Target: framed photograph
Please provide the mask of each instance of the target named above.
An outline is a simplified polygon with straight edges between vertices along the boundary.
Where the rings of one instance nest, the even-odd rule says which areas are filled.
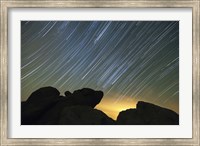
[[[199,0],[195,1],[119,1],[25,1],[16,0],[12,1],[1,0],[1,137],[1,145],[133,145],[199,145],[199,83],[200,79],[199,66],[199,46],[200,4]]]

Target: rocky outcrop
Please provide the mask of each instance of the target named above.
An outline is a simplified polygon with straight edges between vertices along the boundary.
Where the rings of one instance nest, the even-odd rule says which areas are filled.
[[[141,101],[140,100],[137,104],[136,109],[130,109],[120,112],[117,118],[117,124],[122,125],[178,125],[179,123],[179,115],[173,111],[153,104]]]
[[[120,112],[118,116],[116,121],[115,121],[99,110],[93,108],[99,103],[103,97],[103,91],[96,91],[88,88],[84,88],[79,90],[77,90],[72,93],[68,91],[64,92],[65,96],[60,96],[60,92],[56,88],[50,87],[45,87],[37,90],[31,94],[27,101],[21,103],[21,124],[24,125],[116,125],[114,124],[123,125],[175,125],[179,124],[179,115],[171,110],[164,108],[158,106],[150,103],[139,101],[137,105],[136,109],[129,109],[125,111]]]
[[[86,106],[82,106],[78,105],[78,106],[65,107],[62,111],[60,116],[59,123],[57,124],[62,125],[97,125],[111,125],[115,124],[115,121],[106,115],[106,114],[99,110],[91,108],[92,107]]]
[[[62,112],[62,116],[64,111],[68,114],[74,112],[78,110],[80,111],[80,115],[84,110],[84,115],[93,115],[96,113],[97,118],[96,116],[93,121],[91,118],[87,120],[83,120],[83,116],[82,118],[81,116],[78,122],[81,124],[89,124],[93,123],[106,124],[112,124],[113,120],[107,116],[107,115],[102,112],[95,109],[93,109],[101,100],[103,96],[103,92],[101,91],[96,91],[88,88],[84,88],[80,90],[74,91],[75,92],[71,93],[68,91],[65,92],[65,96],[60,96],[60,95],[59,91],[55,88],[51,87],[45,87],[37,90],[31,94],[27,101],[21,103],[21,124],[24,125],[53,125],[62,124],[59,122],[61,118],[63,122],[63,118],[60,117]],[[71,123],[66,121],[66,117],[65,115],[65,120],[66,124],[67,124]],[[67,113],[66,109],[70,110]],[[77,110],[72,110],[72,109],[76,109]],[[77,111],[76,114],[78,114]]]
[[[66,97],[68,97],[70,101],[71,102],[75,105],[82,105],[89,106],[93,108],[99,103],[100,103],[100,102],[103,97],[103,92],[101,91],[95,91],[91,89],[87,88],[82,88],[84,89],[74,91],[73,94],[72,94]]]
[[[56,88],[52,87],[44,87],[42,88],[41,88],[32,93],[28,99],[27,98],[27,102],[34,103],[38,103],[38,101],[42,102],[45,101],[45,102],[53,100],[60,95],[60,93]]]
[[[28,99],[24,102],[22,102],[21,107],[21,124],[23,125],[27,125],[34,124],[42,117],[45,112],[53,107],[59,100],[60,95],[59,91],[55,88],[51,87],[43,87],[45,88],[41,88],[32,93]]]

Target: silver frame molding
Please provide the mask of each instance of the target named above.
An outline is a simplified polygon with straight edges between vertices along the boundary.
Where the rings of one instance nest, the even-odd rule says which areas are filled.
[[[200,23],[200,0],[106,0],[64,0],[60,1],[60,0],[0,0],[1,11],[0,16],[0,23],[1,31],[0,35],[1,40],[0,49],[0,100],[0,140],[0,145],[4,146],[15,145],[26,145],[24,146],[33,145],[73,145],[85,145],[89,146],[100,145],[98,146],[107,145],[117,146],[120,145],[154,145],[173,145],[171,146],[180,145],[187,145],[200,146],[199,138],[200,140],[200,133],[199,135],[200,128],[199,123],[200,125],[200,111],[199,107],[200,99],[200,48],[200,29],[199,31]],[[18,139],[8,138],[7,133],[8,135],[8,113],[7,115],[8,107],[8,91],[9,93],[8,84],[8,8],[25,8],[37,7],[44,8],[50,7],[63,8],[73,8],[80,7],[95,8],[99,7],[114,8],[112,7],[119,8],[192,8],[193,26],[192,35],[193,55],[192,59],[193,71],[193,109],[193,138],[187,139],[104,139],[100,138],[92,139]]]

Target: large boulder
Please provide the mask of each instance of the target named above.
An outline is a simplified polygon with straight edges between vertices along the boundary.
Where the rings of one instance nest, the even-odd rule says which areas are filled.
[[[39,118],[36,124],[39,125],[58,125],[59,117],[60,119],[60,114],[65,107],[68,107],[73,106],[73,102],[72,104],[68,99],[69,98],[64,97],[60,97],[60,100],[56,103],[47,111],[42,115],[40,119]]]
[[[28,99],[24,102],[22,102],[21,107],[21,124],[24,125],[29,125],[36,124],[36,123],[42,116],[42,115],[50,109],[59,101],[60,97],[60,93],[56,88],[50,87],[45,87],[41,88],[32,93]]]
[[[72,105],[82,105],[89,106],[93,108],[100,102],[103,97],[103,92],[101,91],[96,91],[89,88],[82,88],[84,89],[77,90],[73,92],[74,93],[70,95],[68,92],[68,96],[66,97],[68,97],[70,102],[74,104]]]
[[[50,109],[39,119],[37,124],[44,125],[55,125],[59,124],[58,121],[59,117],[60,119],[60,114],[63,110],[65,108],[69,108],[72,106],[78,106],[76,105],[84,106],[88,106],[92,108],[94,108],[101,100],[103,96],[103,92],[101,91],[97,91],[87,88],[82,88],[84,89],[77,90],[72,93],[71,93],[68,91],[65,92],[65,97],[60,98],[60,100]]]
[[[59,124],[60,114],[63,110],[63,109],[68,108],[72,106],[78,106],[76,105],[84,106],[88,106],[93,109],[101,100],[103,96],[103,92],[101,91],[96,91],[88,88],[84,88],[80,90],[75,91],[72,93],[68,91],[65,92],[65,96],[60,96],[60,95],[59,91],[55,88],[51,87],[45,87],[37,90],[31,94],[27,101],[21,103],[21,109],[22,107],[21,114],[21,124],[24,125],[55,125]]]
[[[178,125],[179,123],[179,115],[173,111],[156,105],[149,103],[141,101],[140,100],[137,104],[136,109],[129,109],[125,111],[120,112],[117,118],[117,124],[122,125]]]
[[[45,103],[48,99],[48,101],[51,100],[55,100],[55,97],[57,97],[61,94],[60,93],[56,88],[48,86],[49,87],[43,87],[33,92],[27,100],[27,102],[34,103],[38,103],[38,101],[42,102],[45,101]]]
[[[93,108],[89,106],[82,106],[78,105],[78,106],[65,107],[62,111],[60,115],[59,123],[57,124],[62,125],[97,125],[114,125],[115,123],[115,121],[106,115],[106,114],[99,110]]]
[[[67,91],[64,93],[66,97],[71,95],[73,94],[69,91]]]

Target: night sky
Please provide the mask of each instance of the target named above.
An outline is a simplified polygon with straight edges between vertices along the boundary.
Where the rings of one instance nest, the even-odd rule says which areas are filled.
[[[115,119],[119,111],[130,108],[134,108],[137,101],[147,101],[165,107],[172,109],[178,113],[179,109],[179,21],[21,21],[21,97],[23,101],[27,99],[32,92],[44,86],[52,86],[58,89],[63,96],[65,91],[72,91],[83,88],[91,88],[95,90],[101,90],[105,93],[101,102],[96,108],[100,109]]]

